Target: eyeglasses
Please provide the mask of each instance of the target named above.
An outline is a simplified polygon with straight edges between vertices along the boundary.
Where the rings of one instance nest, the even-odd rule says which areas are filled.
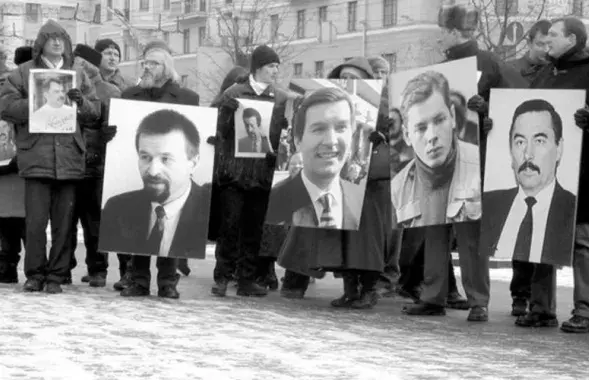
[[[144,68],[142,67],[156,68],[162,65],[160,62],[152,60],[145,60],[140,62],[141,67]]]

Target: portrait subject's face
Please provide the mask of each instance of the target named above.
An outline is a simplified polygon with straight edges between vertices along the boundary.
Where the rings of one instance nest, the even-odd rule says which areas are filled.
[[[65,94],[63,85],[59,84],[55,82],[51,82],[48,90],[46,90],[45,95],[46,104],[54,108],[58,108],[62,107],[65,103]]]
[[[339,175],[342,168],[349,155],[350,148],[352,141],[352,116],[350,106],[347,101],[343,100],[333,103],[318,104],[308,108],[306,112],[306,123],[301,140],[295,139],[296,150],[302,154],[304,174],[312,181],[315,179],[319,182],[333,179]]]
[[[556,142],[550,113],[546,111],[528,112],[521,115],[515,120],[511,141],[512,166],[517,182],[528,196],[534,196],[552,182],[555,178],[557,165],[562,156],[563,142]]]
[[[248,135],[252,140],[256,140],[260,138],[261,136],[261,127],[258,123],[257,117],[253,116],[248,118],[244,118],[244,125]]]
[[[187,142],[183,133],[179,131],[174,131],[164,135],[159,134],[155,135],[140,135],[138,146],[138,163],[140,174],[144,183],[144,188],[150,195],[153,201],[164,204],[168,201],[174,200],[181,196],[190,184],[192,172],[195,168],[198,161],[198,157],[189,160],[187,153]]]
[[[570,50],[574,45],[574,35],[565,36],[564,29],[564,22],[558,22],[553,24],[549,31],[548,36],[547,42],[548,48],[548,55],[554,58],[558,58]]]
[[[108,72],[112,72],[116,70],[120,61],[120,54],[114,47],[110,47],[102,51],[102,55],[101,68],[102,69]]]
[[[528,42],[529,52],[530,58],[535,61],[546,61],[546,59],[548,48],[548,39],[549,39],[548,35],[540,33],[542,31],[538,31],[535,36],[533,40]]]
[[[63,38],[53,36],[47,40],[43,48],[43,54],[47,56],[60,56],[64,54],[65,48],[65,43]]]
[[[454,106],[448,108],[440,91],[434,91],[432,95],[424,102],[415,104],[410,107],[407,113],[407,124],[404,129],[405,139],[409,145],[413,148],[415,153],[428,167],[435,168],[444,164],[452,148],[454,137],[454,131],[456,127]]]

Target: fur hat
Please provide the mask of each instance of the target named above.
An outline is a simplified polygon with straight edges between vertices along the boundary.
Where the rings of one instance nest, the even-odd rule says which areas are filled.
[[[33,52],[33,48],[30,46],[21,46],[16,49],[14,55],[14,64],[19,65],[32,59]]]
[[[98,52],[101,53],[105,50],[109,48],[113,48],[118,51],[119,55],[120,56],[121,56],[121,52],[120,47],[116,42],[111,39],[101,39],[96,41],[94,49]]]
[[[450,30],[455,29],[461,31],[473,31],[478,27],[479,21],[479,12],[475,8],[462,5],[455,5],[451,6],[445,6],[441,7],[438,17],[438,25],[443,28],[450,29]]]
[[[259,45],[253,52],[251,56],[250,73],[255,74],[256,70],[265,66],[272,63],[276,63],[280,64],[280,59],[277,53],[271,48],[265,45]]]
[[[145,57],[146,55],[150,50],[159,49],[163,50],[167,52],[171,55],[172,55],[172,51],[168,44],[165,41],[161,40],[153,40],[146,44],[143,51],[143,56]]]
[[[102,59],[102,54],[94,49],[87,45],[81,44],[77,44],[74,51],[74,55],[84,59],[96,67],[100,67]]]
[[[364,57],[355,57],[341,64],[336,67],[328,74],[327,79],[339,79],[342,69],[346,67],[352,67],[357,69],[363,72],[367,75],[367,79],[374,79],[374,74],[372,68],[368,59]]]

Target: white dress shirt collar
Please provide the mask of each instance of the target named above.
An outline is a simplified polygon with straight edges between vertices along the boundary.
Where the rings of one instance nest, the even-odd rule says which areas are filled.
[[[538,193],[534,197],[537,203],[533,207],[534,210],[544,210],[550,206],[555,189],[556,181],[554,180]],[[523,190],[520,185],[516,198],[516,201],[525,203],[526,196]]]

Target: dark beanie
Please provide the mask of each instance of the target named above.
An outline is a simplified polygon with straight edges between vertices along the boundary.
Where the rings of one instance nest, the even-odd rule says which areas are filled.
[[[253,52],[251,58],[250,70],[251,74],[255,74],[256,70],[265,66],[272,63],[276,63],[280,64],[280,59],[277,53],[271,48],[265,45],[259,45]]]
[[[119,54],[120,57],[121,55],[120,46],[114,41],[111,39],[101,39],[96,41],[94,49],[98,52],[101,53],[105,50],[109,48],[114,48]]]
[[[74,55],[84,59],[96,67],[100,67],[102,59],[102,54],[94,49],[87,45],[81,44],[77,44],[73,53]]]
[[[451,6],[441,6],[438,17],[438,26],[451,30],[455,29],[461,31],[472,31],[477,29],[479,22],[479,11],[473,7],[462,5],[455,5]]]
[[[14,60],[15,65],[19,65],[28,61],[32,59],[32,54],[33,50],[31,46],[20,46],[22,47],[18,47],[15,51]]]

